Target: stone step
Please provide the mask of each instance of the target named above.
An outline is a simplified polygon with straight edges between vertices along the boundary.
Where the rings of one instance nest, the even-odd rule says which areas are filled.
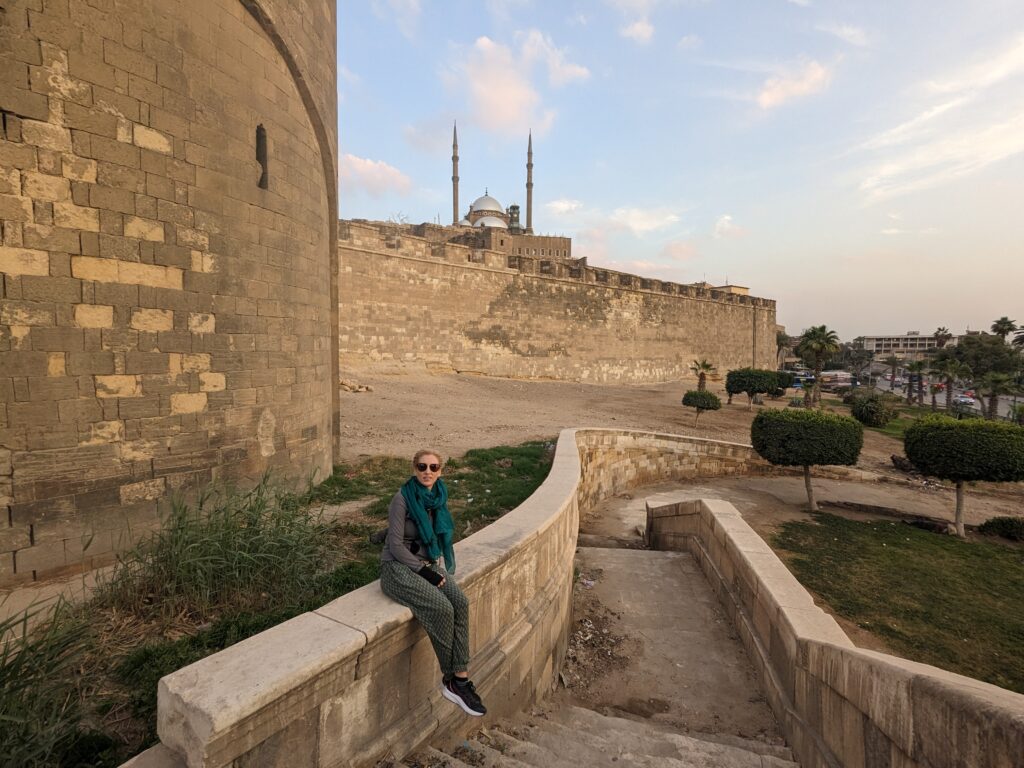
[[[494,749],[509,757],[534,768],[549,768],[560,764],[553,757],[549,751],[529,741],[523,740],[530,737],[523,733],[519,733],[520,738],[496,729],[491,729],[488,734],[486,742]]]
[[[401,764],[413,768],[473,768],[473,766],[455,757],[428,746],[420,750],[413,755],[406,757]]]
[[[480,768],[529,768],[528,764],[502,752],[479,739],[470,739],[455,752],[460,756],[465,749],[473,758],[467,757],[465,761]],[[481,739],[487,739],[488,733],[481,734]]]
[[[773,758],[779,761],[778,765],[795,765],[791,751],[787,748],[731,735],[692,733],[685,735],[659,723],[644,722],[600,713],[586,708],[570,706],[561,708],[551,716],[556,720],[574,730],[596,733],[615,733],[623,744],[629,743],[631,751],[655,755],[678,756],[681,749],[685,751],[696,743],[711,744]]]

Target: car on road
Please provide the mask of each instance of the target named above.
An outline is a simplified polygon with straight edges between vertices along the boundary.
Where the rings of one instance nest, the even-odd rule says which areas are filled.
[[[977,405],[977,401],[972,397],[966,394],[960,394],[952,397],[952,403],[959,406],[974,407]]]

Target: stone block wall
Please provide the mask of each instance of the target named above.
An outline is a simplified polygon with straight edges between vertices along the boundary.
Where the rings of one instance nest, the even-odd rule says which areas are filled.
[[[800,764],[805,768],[962,768],[969,766],[1009,768],[1021,765],[1024,754],[1024,696],[924,664],[855,647],[833,618],[816,606],[812,597],[730,503],[719,500],[673,501],[667,498],[648,504],[646,529],[649,546],[692,552],[736,628],[762,680],[764,691]]]
[[[194,489],[216,480],[247,481],[272,468],[297,477],[330,470],[337,409],[336,116],[334,2],[258,0],[11,0],[0,7],[0,545],[0,586],[102,563],[159,520],[159,504],[169,493]],[[267,131],[269,183],[262,189],[255,149],[257,125]]]
[[[469,372],[500,376],[622,383],[666,381],[688,376],[692,359],[706,357],[723,370],[742,366],[776,367],[774,301],[645,278],[551,258],[529,257],[433,241],[397,226],[342,221],[339,242],[341,276],[341,363],[343,368],[412,369]]]

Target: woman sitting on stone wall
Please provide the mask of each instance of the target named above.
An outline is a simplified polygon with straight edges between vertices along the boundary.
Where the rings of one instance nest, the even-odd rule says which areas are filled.
[[[381,589],[387,596],[410,608],[430,638],[442,672],[442,694],[472,716],[483,716],[487,711],[468,676],[469,646],[469,608],[467,598],[454,580],[453,522],[447,506],[447,489],[440,477],[443,462],[435,450],[419,450],[413,458],[413,474],[391,500],[389,507],[388,528],[381,556]],[[446,565],[443,571],[437,565],[442,556]]]

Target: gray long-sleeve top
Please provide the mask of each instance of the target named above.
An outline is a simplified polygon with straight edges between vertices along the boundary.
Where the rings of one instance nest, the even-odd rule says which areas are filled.
[[[417,572],[430,557],[426,554],[426,547],[420,538],[418,528],[413,520],[408,514],[404,497],[399,491],[391,500],[388,510],[388,529],[381,555],[381,562],[397,561],[406,565]],[[416,549],[418,554],[413,554],[412,549]]]

